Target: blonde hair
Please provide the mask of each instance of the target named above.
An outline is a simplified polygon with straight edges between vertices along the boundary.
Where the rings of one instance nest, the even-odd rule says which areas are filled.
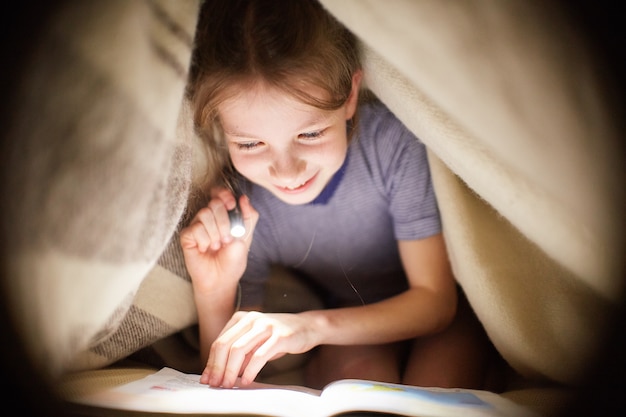
[[[338,109],[347,101],[352,89],[352,79],[355,72],[361,68],[359,48],[356,38],[315,0],[212,0],[204,2],[200,13],[187,93],[192,106],[195,128],[205,143],[209,165],[205,185],[228,184],[228,178],[234,173],[221,132],[218,114],[218,106],[242,88],[260,81],[280,90],[305,103],[324,110]],[[307,93],[307,86],[317,87],[326,92],[326,97],[318,97]]]

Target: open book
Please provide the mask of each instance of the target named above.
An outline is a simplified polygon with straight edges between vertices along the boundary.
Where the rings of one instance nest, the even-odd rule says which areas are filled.
[[[244,388],[221,389],[199,384],[199,375],[182,373],[170,368],[164,368],[142,379],[72,400],[78,404],[114,409],[161,413],[220,415],[248,415],[282,417],[335,417],[357,412],[380,413],[399,416],[426,416],[435,417],[458,416],[470,417],[475,416],[537,417],[534,413],[497,394],[488,391],[413,387],[405,385],[350,379],[333,382],[320,391],[298,386],[284,386],[255,383]]]

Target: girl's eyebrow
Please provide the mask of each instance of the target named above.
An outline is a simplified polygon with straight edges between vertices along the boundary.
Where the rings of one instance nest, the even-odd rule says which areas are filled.
[[[230,136],[231,136],[248,139],[252,139],[259,140],[259,138],[257,138],[253,135],[242,132],[231,131],[229,130],[223,129],[224,133]]]
[[[307,121],[299,128],[295,131],[300,132],[308,130],[312,128],[312,127],[316,127],[322,124],[327,122],[331,117],[331,115],[326,113],[319,113],[314,115],[316,116],[312,118],[310,118],[312,119]]]
[[[308,130],[312,127],[316,127],[321,124],[326,123],[332,116],[325,114],[318,114],[313,118],[305,122],[300,128],[296,129],[296,132],[302,132]],[[248,139],[261,140],[261,138],[257,137],[253,134],[223,128],[224,133],[230,136]]]

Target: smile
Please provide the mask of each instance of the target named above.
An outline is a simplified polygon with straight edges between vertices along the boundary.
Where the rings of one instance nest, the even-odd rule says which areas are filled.
[[[305,182],[297,186],[292,187],[288,186],[284,187],[285,188],[292,191],[305,185],[307,183]]]
[[[282,192],[287,193],[298,193],[303,192],[308,189],[310,185],[314,182],[314,180],[317,176],[317,174],[313,176],[313,177],[298,185],[292,186],[277,186]]]

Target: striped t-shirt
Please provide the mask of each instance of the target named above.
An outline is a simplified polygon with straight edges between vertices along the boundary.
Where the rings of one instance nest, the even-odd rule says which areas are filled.
[[[242,307],[262,305],[264,287],[272,265],[278,264],[293,270],[321,291],[329,306],[356,305],[378,301],[399,293],[407,288],[407,282],[398,253],[397,241],[421,239],[439,233],[441,229],[439,214],[430,176],[425,147],[386,107],[377,102],[361,106],[359,126],[349,146],[347,156],[343,166],[316,200],[306,205],[290,205],[283,202],[261,187],[247,182],[243,188],[260,215],[249,254],[247,268],[241,280]]]

